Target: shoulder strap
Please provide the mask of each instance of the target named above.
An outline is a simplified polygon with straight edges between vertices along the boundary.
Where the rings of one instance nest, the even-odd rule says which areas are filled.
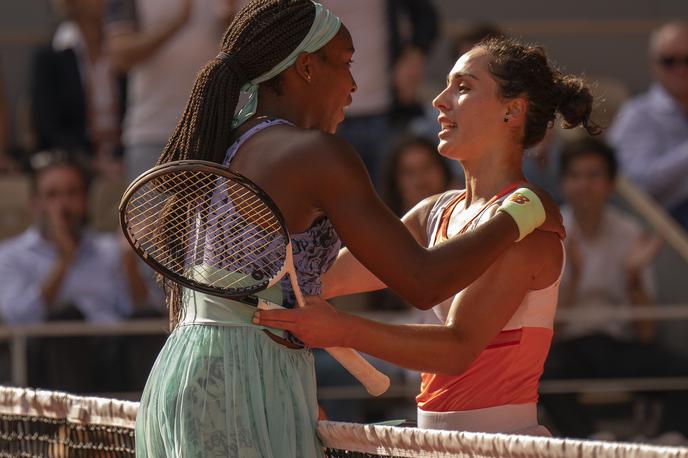
[[[283,119],[269,119],[261,122],[245,132],[228,148],[223,164],[223,165],[228,166],[240,147],[250,138],[257,133],[273,125],[294,125],[291,123]]]

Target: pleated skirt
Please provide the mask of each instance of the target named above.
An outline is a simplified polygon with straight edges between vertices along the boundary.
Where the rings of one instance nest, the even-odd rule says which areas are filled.
[[[223,326],[194,324],[178,326],[169,337],[153,367],[143,393],[136,425],[136,457],[157,458],[185,457],[300,458],[323,457],[323,452],[315,432],[318,412],[313,354],[308,350],[287,348],[272,340],[260,329],[249,326]]]

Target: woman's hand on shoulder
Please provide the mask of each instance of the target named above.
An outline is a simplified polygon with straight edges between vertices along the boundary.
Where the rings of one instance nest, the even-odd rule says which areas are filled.
[[[563,224],[563,219],[560,210],[559,205],[554,201],[549,193],[543,189],[530,183],[523,186],[529,189],[536,193],[544,208],[546,216],[545,222],[536,230],[547,232],[551,232],[556,234],[562,240],[566,238],[566,231]]]

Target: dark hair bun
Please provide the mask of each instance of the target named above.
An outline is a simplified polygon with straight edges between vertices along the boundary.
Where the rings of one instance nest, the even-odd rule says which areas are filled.
[[[557,108],[563,119],[563,127],[569,129],[581,125],[591,134],[595,134],[599,133],[599,127],[590,121],[590,117],[593,106],[593,96],[590,90],[582,79],[575,76],[556,73],[554,77],[554,83],[555,89],[559,96],[559,102]]]

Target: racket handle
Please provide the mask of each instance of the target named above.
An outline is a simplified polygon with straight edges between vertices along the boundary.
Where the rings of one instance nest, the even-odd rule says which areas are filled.
[[[373,396],[378,396],[386,392],[390,385],[390,378],[376,369],[356,351],[350,348],[336,347],[324,349],[336,360],[364,386],[369,394]]]
[[[332,347],[324,349],[336,360],[364,386],[369,394],[373,396],[378,396],[386,392],[390,385],[390,378],[376,369],[356,351],[350,348],[336,347]],[[285,264],[288,266],[288,272],[290,281],[297,303],[300,307],[304,307],[305,303],[302,293],[298,284],[297,277],[293,265],[291,242],[288,243],[286,251],[287,252]]]

